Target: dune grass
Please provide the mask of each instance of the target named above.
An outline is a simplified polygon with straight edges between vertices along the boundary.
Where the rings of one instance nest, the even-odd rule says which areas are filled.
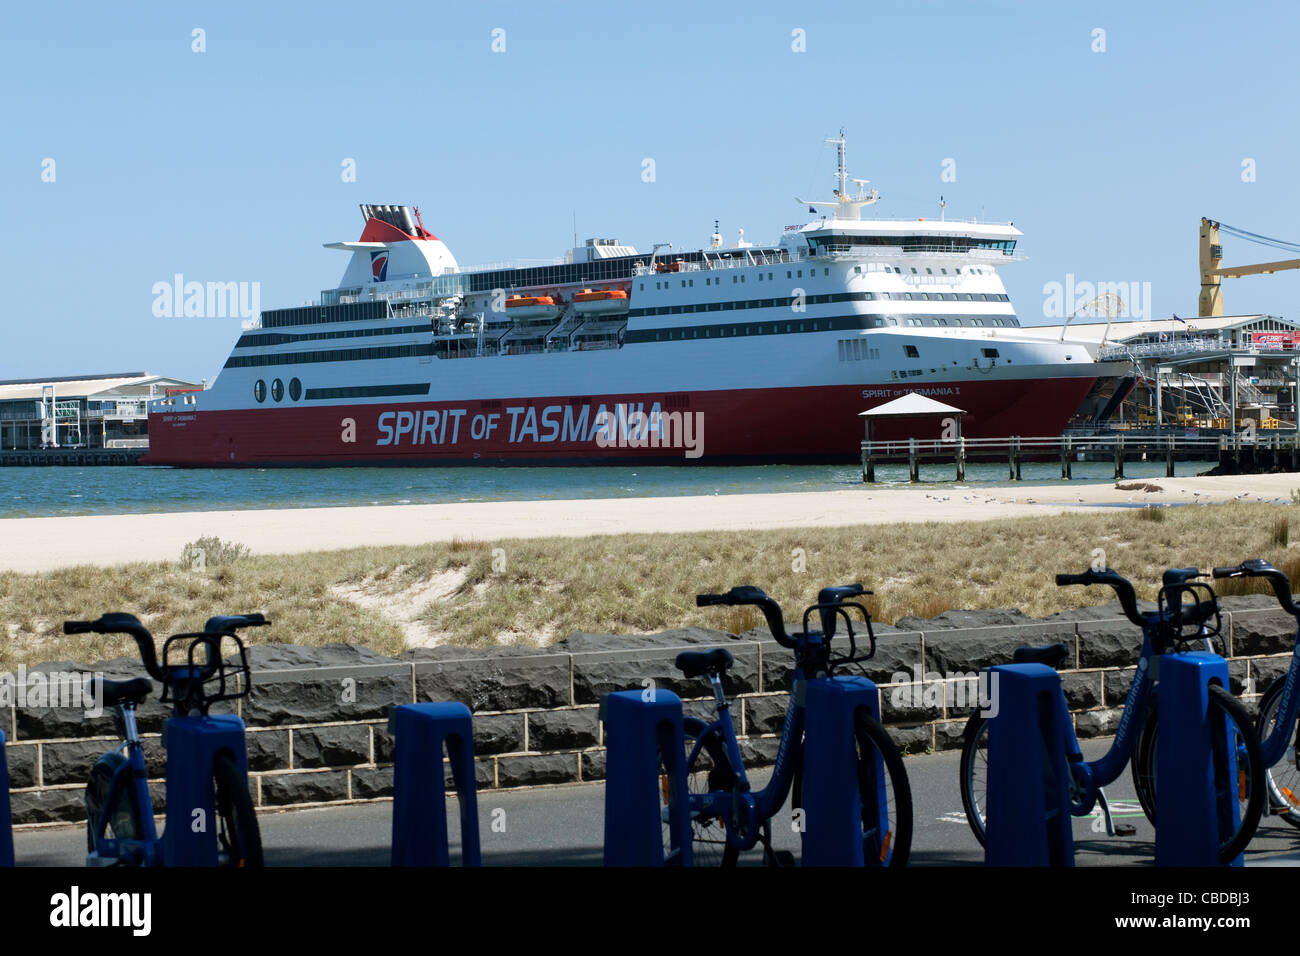
[[[695,608],[693,595],[739,584],[760,585],[793,612],[810,602],[821,585],[860,581],[875,592],[869,603],[876,618],[891,623],[904,615],[928,618],[951,608],[1019,608],[1033,617],[1112,599],[1107,591],[1052,586],[1054,572],[1083,570],[1100,558],[1136,582],[1141,597],[1154,598],[1159,572],[1170,566],[1227,564],[1262,556],[1295,575],[1300,569],[1286,545],[1285,520],[1291,506],[1229,504],[1160,509],[1163,519],[1153,523],[1142,510],[977,522],[882,525],[824,529],[629,535],[501,541],[456,540],[424,546],[365,548],[289,556],[239,556],[195,570],[192,561],[75,568],[37,574],[0,573],[0,617],[9,631],[0,638],[0,670],[53,659],[86,662],[135,653],[134,645],[120,639],[61,635],[64,618],[93,618],[106,611],[135,612],[158,636],[198,627],[211,614],[263,611],[274,625],[249,634],[251,641],[317,645],[340,642],[363,645],[393,656],[408,646],[402,622],[387,611],[435,580],[448,585],[434,600],[419,602],[409,618],[445,643],[474,646],[551,643],[573,632],[642,633],[682,625],[702,625],[739,633],[761,622],[751,608]],[[1225,594],[1256,590],[1252,583],[1226,582]]]

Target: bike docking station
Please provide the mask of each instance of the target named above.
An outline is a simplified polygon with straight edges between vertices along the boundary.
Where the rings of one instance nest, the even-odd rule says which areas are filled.
[[[445,775],[442,757],[445,744],[459,805],[463,867],[477,867],[481,863],[472,721],[470,709],[458,702],[402,704],[390,713],[389,731],[395,739],[394,758],[394,793],[391,860],[393,867],[450,866]]]
[[[15,860],[11,821],[11,812],[5,738],[4,732],[0,729],[0,867],[11,867],[15,865]]]
[[[651,686],[645,690],[615,691],[601,698],[600,717],[605,726],[607,752],[605,790],[604,865],[608,867],[693,866],[692,834],[687,794],[682,704],[677,694]],[[666,787],[669,846],[665,852],[661,787]]]
[[[230,752],[240,775],[247,777],[247,764],[244,722],[235,714],[171,717],[163,725],[162,744],[167,751],[166,782],[167,807],[189,808],[173,826],[169,820],[163,835],[163,864],[169,867],[215,867],[218,863],[218,845],[216,839],[205,833],[207,829],[195,831],[193,825],[198,820],[215,821],[217,817],[211,767],[221,751]]]
[[[1227,662],[1221,656],[1205,651],[1165,654],[1159,659],[1160,689],[1158,704],[1159,735],[1157,741],[1156,792],[1178,796],[1159,802],[1159,820],[1156,830],[1155,862],[1157,866],[1205,867],[1220,866],[1220,834],[1233,832],[1239,822],[1237,749],[1228,739],[1228,729],[1222,718],[1213,719],[1209,703],[1210,685],[1230,686]],[[1237,867],[1245,865],[1241,853],[1226,865]]]
[[[863,806],[863,796],[859,793],[856,715],[863,707],[878,721],[880,708],[877,685],[863,676],[814,678],[804,682],[806,717],[802,802],[803,820],[801,866],[861,867],[881,864],[880,860],[864,859],[863,840],[864,813],[874,813]],[[886,780],[883,772],[875,772],[874,812],[888,830]]]
[[[998,665],[987,669],[991,687],[997,687],[996,711],[989,716],[987,808],[985,863],[989,866],[1074,866],[1074,852],[1066,741],[1072,732],[1059,674],[1044,663]]]

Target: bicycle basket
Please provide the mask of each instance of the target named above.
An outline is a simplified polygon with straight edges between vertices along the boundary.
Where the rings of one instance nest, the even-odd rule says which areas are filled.
[[[876,642],[869,612],[863,604],[856,602],[836,602],[811,605],[805,610],[802,624],[804,633],[808,635],[811,615],[815,612],[826,610],[833,611],[837,617],[843,617],[846,625],[846,634],[849,644],[849,652],[845,655],[837,655],[830,657],[829,662],[833,665],[843,665],[865,661],[874,657],[876,650]],[[869,648],[865,653],[859,653],[857,643],[861,630],[855,631],[853,620],[848,612],[848,608],[857,608],[863,617],[860,626],[864,624]]]
[[[210,703],[248,696],[251,689],[251,674],[242,640],[234,633],[197,632],[173,635],[163,644],[162,667],[166,675],[161,703],[178,702],[198,708],[205,714]]]
[[[1220,609],[1215,592],[1209,584],[1202,582],[1187,582],[1181,584],[1164,586],[1159,592],[1157,601],[1159,617],[1164,624],[1166,646],[1156,648],[1158,652],[1189,650],[1191,642],[1220,637],[1222,624]]]

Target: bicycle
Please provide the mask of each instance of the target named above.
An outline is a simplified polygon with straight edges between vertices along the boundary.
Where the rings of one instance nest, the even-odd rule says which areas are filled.
[[[208,715],[211,704],[246,696],[251,688],[245,648],[236,630],[270,624],[261,614],[212,617],[202,632],[178,634],[166,639],[160,664],[151,634],[133,614],[113,613],[92,621],[65,621],[64,633],[128,634],[136,640],[146,672],[163,686],[161,702],[173,705],[163,731],[163,744],[167,751],[166,828],[159,838],[148,786],[144,753],[135,710],[154,689],[149,676],[123,680],[95,679],[90,693],[117,712],[124,740],[117,747],[99,757],[91,771],[85,793],[87,817],[87,865],[262,867],[261,839],[248,786],[243,722],[235,715]],[[233,642],[231,653],[223,655],[223,644]],[[183,743],[169,749],[169,740]]]
[[[1116,833],[1103,788],[1118,779],[1128,764],[1141,808],[1152,824],[1156,824],[1157,699],[1160,656],[1187,648],[1189,631],[1213,652],[1213,638],[1220,633],[1221,621],[1216,595],[1208,585],[1193,580],[1204,575],[1195,567],[1164,571],[1155,612],[1139,613],[1132,584],[1112,569],[1056,575],[1056,586],[1106,584],[1115,591],[1126,618],[1143,629],[1142,648],[1113,742],[1105,754],[1096,761],[1084,762],[1076,737],[1070,733],[1069,752],[1071,814],[1076,817],[1088,816],[1099,805],[1110,836]],[[1244,706],[1224,688],[1214,684],[1208,689],[1212,726],[1225,728],[1223,733],[1214,733],[1216,778],[1226,787],[1235,784],[1239,812],[1236,828],[1220,841],[1220,860],[1226,863],[1236,858],[1252,838],[1262,812],[1264,773],[1254,726]],[[985,842],[986,749],[989,719],[976,709],[964,730],[960,769],[962,802],[969,825],[982,846]],[[1012,656],[1015,663],[1040,663],[1056,668],[1069,653],[1065,644],[1019,647]],[[1228,774],[1235,764],[1235,778]]]
[[[1288,672],[1273,681],[1261,698],[1256,726],[1260,743],[1260,750],[1271,814],[1280,817],[1293,826],[1300,827],[1300,759],[1297,755],[1300,732],[1297,716],[1300,711],[1300,695],[1296,694],[1298,676],[1300,672],[1300,629]],[[1214,578],[1263,577],[1268,580],[1282,608],[1297,618],[1300,627],[1300,608],[1293,602],[1289,581],[1286,574],[1262,559],[1250,559],[1234,567],[1213,568]],[[1279,771],[1275,777],[1274,768]]]
[[[735,865],[740,854],[762,842],[765,862],[772,866],[793,864],[793,855],[772,848],[771,820],[793,792],[793,808],[801,807],[805,717],[805,681],[829,678],[834,668],[867,660],[875,653],[875,639],[866,607],[848,599],[872,593],[855,584],[821,589],[817,603],[804,610],[802,632],[787,634],[781,607],[758,587],[735,587],[725,594],[697,594],[697,607],[752,605],[760,608],[776,641],[795,652],[791,691],[771,779],[764,788],[753,792],[742,758],[721,677],[735,661],[727,649],[682,652],[674,662],[686,678],[707,677],[713,689],[715,718],[712,722],[685,716],[685,766],[695,865]],[[870,865],[903,866],[908,862],[912,832],[912,799],[902,758],[881,723],[862,708],[854,715],[864,860]],[[865,622],[871,651],[859,657],[850,608],[858,609]],[[840,616],[847,622],[848,655],[832,656],[829,649]],[[667,805],[668,790],[664,774],[665,848],[670,848]],[[809,617],[817,611],[823,630],[809,630]]]

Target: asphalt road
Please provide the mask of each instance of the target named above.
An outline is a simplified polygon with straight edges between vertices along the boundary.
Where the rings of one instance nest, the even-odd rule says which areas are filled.
[[[604,786],[597,783],[483,793],[478,798],[483,865],[601,865],[603,849]],[[388,866],[391,841],[392,807],[391,802],[304,810],[258,813],[266,860],[269,866]],[[958,786],[959,755],[954,751],[905,758],[914,804],[913,866],[981,865],[984,855],[965,821]],[[1077,864],[1083,866],[1151,866],[1154,860],[1154,831],[1142,814],[1127,774],[1106,790],[1118,823],[1131,823],[1137,831],[1129,837],[1108,837],[1097,820],[1082,818],[1073,821]],[[78,825],[16,832],[15,846],[18,865],[79,866],[84,863],[84,829]],[[1300,860],[1300,831],[1281,821],[1265,818],[1245,857],[1247,865],[1296,865]],[[788,805],[774,820],[774,843],[799,857],[800,838],[791,825]],[[457,806],[454,800],[449,804],[454,857],[460,844]],[[1084,741],[1084,757],[1096,760],[1110,741]],[[756,850],[741,858],[743,863],[761,864],[761,853]],[[766,774],[754,774],[756,787],[766,781]]]

